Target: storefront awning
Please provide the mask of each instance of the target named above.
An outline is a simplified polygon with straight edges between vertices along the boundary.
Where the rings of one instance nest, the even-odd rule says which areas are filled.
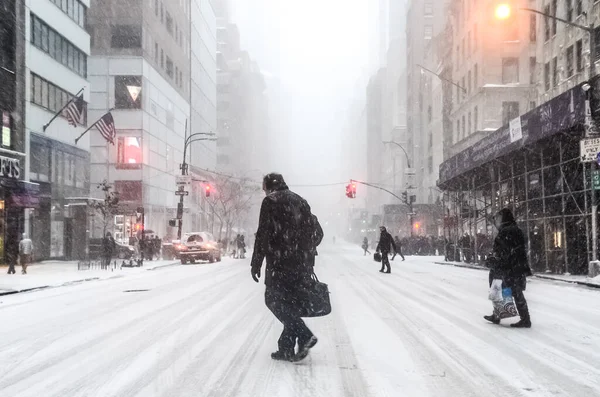
[[[440,165],[438,185],[441,188],[447,188],[454,179],[462,176],[466,173],[491,161],[521,148],[583,124],[585,120],[585,93],[582,87],[583,83],[563,93],[534,109],[520,116],[521,133],[519,135],[516,125],[506,125],[489,134],[473,145],[444,162]]]

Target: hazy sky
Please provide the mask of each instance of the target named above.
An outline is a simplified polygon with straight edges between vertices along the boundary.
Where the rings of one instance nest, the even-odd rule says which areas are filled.
[[[233,22],[239,25],[242,47],[258,62],[260,67],[280,81],[286,96],[278,105],[284,107],[288,117],[280,125],[280,131],[271,131],[275,136],[272,144],[274,148],[273,170],[282,172],[290,184],[338,182],[347,176],[341,168],[342,139],[353,139],[342,131],[347,116],[346,111],[353,96],[364,95],[364,87],[357,90],[357,80],[364,77],[369,59],[369,5],[374,0],[232,0]],[[343,187],[327,188],[294,189],[312,201],[321,201],[322,206],[334,204],[343,197]]]

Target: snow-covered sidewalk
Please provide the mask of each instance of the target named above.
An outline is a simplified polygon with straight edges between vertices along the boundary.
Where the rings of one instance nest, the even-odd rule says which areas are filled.
[[[134,274],[167,266],[175,265],[180,262],[171,260],[160,260],[156,261],[145,261],[143,267],[125,268],[120,268],[104,270],[97,269],[83,270],[78,270],[78,261],[45,261],[28,266],[27,274],[21,274],[21,266],[15,268],[17,274],[7,274],[8,267],[2,267],[0,275],[0,295],[4,295],[40,289],[60,286],[87,281],[98,280],[123,277],[130,274]]]
[[[559,275],[547,273],[535,273],[533,277],[543,279],[576,284],[596,288],[600,288],[600,276],[593,278],[588,277],[584,275]],[[473,269],[482,270],[489,270],[485,267],[478,264],[472,264],[461,262],[437,261],[436,259],[435,264],[453,266]]]

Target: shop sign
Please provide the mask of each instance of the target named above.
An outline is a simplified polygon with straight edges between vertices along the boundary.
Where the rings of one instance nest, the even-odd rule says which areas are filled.
[[[600,138],[589,138],[580,140],[580,158],[581,162],[592,162],[597,161],[598,155],[600,152]]]
[[[0,156],[0,176],[10,178],[19,179],[20,175],[20,163],[18,159]]]

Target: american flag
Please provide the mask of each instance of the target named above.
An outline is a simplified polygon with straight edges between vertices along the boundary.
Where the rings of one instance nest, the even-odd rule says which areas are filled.
[[[109,111],[97,121],[94,125],[100,132],[105,139],[110,143],[114,145],[114,139],[116,135],[116,132],[114,120],[112,115]]]
[[[82,94],[72,100],[63,111],[64,115],[67,119],[69,124],[75,127],[82,123],[83,113],[84,109],[84,105],[83,94]]]

